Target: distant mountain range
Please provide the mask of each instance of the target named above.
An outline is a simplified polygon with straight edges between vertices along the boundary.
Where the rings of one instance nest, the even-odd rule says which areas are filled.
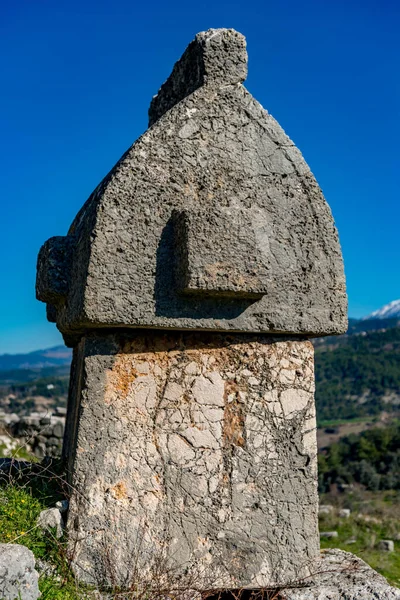
[[[400,299],[391,302],[385,305],[379,309],[373,312],[369,315],[363,318],[362,320],[387,319],[400,318]]]
[[[9,371],[19,369],[42,369],[50,367],[57,367],[71,364],[70,363],[72,354],[70,349],[63,346],[57,346],[43,350],[39,350],[24,354],[6,354],[0,355],[0,371]]]

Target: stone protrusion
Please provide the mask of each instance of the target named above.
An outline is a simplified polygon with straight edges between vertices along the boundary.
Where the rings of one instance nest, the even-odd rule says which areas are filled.
[[[37,268],[36,295],[38,299],[51,305],[55,306],[63,302],[68,294],[70,273],[71,258],[71,238],[64,236],[56,236],[47,240],[40,250],[38,258]]]
[[[243,82],[247,76],[247,54],[245,37],[233,29],[211,29],[207,31],[198,33],[174,67],[170,76],[161,87],[157,95],[153,98],[149,110],[149,127],[171,108],[202,85],[226,86]]]

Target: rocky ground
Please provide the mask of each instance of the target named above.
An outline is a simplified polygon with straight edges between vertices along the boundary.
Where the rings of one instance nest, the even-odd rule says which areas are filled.
[[[36,459],[41,459],[45,456],[53,457],[57,457],[61,455],[62,446],[65,424],[66,409],[63,407],[57,407],[52,411],[40,412],[33,412],[27,415],[20,416],[15,413],[4,413],[0,414],[0,458],[14,455],[23,458],[32,456]]]

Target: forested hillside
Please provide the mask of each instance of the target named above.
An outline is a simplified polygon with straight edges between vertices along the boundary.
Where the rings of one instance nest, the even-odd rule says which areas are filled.
[[[372,491],[379,490],[400,489],[400,421],[395,422],[384,428],[377,428],[365,431],[358,435],[351,435],[340,440],[332,445],[319,455],[319,479],[320,491],[327,492],[332,483],[357,483]]]
[[[400,327],[396,327],[386,330],[358,333],[337,338],[330,338],[326,344],[317,344],[315,357],[317,417],[319,424],[330,420],[354,418],[377,415],[383,411],[399,410],[400,400]]]

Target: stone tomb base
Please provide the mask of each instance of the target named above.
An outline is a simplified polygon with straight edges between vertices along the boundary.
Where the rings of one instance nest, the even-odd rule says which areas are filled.
[[[77,572],[88,581],[129,586],[137,578],[147,579],[156,585],[158,580],[196,589],[255,588],[291,582],[309,574],[309,566],[319,553],[317,514],[317,458],[314,395],[313,347],[309,341],[253,335],[142,331],[130,333],[105,333],[85,337],[74,351],[70,397],[78,399],[69,408],[64,453],[68,460],[74,489],[68,520],[69,537]]]

